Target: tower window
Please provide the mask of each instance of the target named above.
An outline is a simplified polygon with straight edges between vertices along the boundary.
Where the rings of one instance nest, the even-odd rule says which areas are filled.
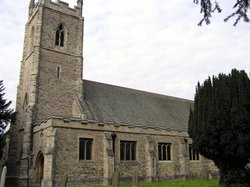
[[[91,160],[92,154],[92,149],[93,139],[85,138],[80,138],[79,141],[79,159],[82,160]]]
[[[65,46],[64,45],[64,28],[62,24],[61,23],[56,31],[56,34],[55,45],[61,47]]]

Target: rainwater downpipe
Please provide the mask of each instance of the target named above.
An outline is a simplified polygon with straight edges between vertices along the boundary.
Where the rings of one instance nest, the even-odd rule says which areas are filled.
[[[114,162],[114,172],[116,169],[116,158],[115,151],[116,153],[115,148],[115,140],[117,136],[113,131],[111,135],[112,139],[112,146],[113,150]]]

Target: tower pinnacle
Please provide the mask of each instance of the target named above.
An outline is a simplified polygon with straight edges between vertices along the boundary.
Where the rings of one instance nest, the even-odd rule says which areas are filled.
[[[31,15],[33,11],[33,9],[35,5],[35,0],[30,0],[29,7],[29,15]]]
[[[34,0],[30,0],[29,7],[30,8],[34,8],[35,4],[35,1]]]
[[[81,11],[79,12],[82,12],[83,2],[83,0],[77,0],[77,7],[80,8]]]

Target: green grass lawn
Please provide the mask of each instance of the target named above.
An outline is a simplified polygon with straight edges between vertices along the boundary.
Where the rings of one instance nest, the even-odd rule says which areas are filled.
[[[139,183],[139,187],[217,187],[219,186],[218,181],[219,180],[189,180],[185,181],[177,181],[167,182],[149,183]],[[83,186],[85,185],[71,185],[68,187],[108,187],[110,186],[93,185]],[[131,184],[121,184],[120,187],[131,187]]]

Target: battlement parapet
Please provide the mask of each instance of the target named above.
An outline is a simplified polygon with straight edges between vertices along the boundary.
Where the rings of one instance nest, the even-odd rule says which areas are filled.
[[[70,15],[80,17],[78,16],[82,16],[82,0],[78,0],[77,3],[77,5],[73,7],[75,8],[70,7],[68,3],[63,1],[58,0],[54,2],[55,1],[47,0],[38,0],[38,2],[34,4],[34,0],[31,0],[30,7],[30,15],[40,6],[44,6],[58,11],[63,12]]]

